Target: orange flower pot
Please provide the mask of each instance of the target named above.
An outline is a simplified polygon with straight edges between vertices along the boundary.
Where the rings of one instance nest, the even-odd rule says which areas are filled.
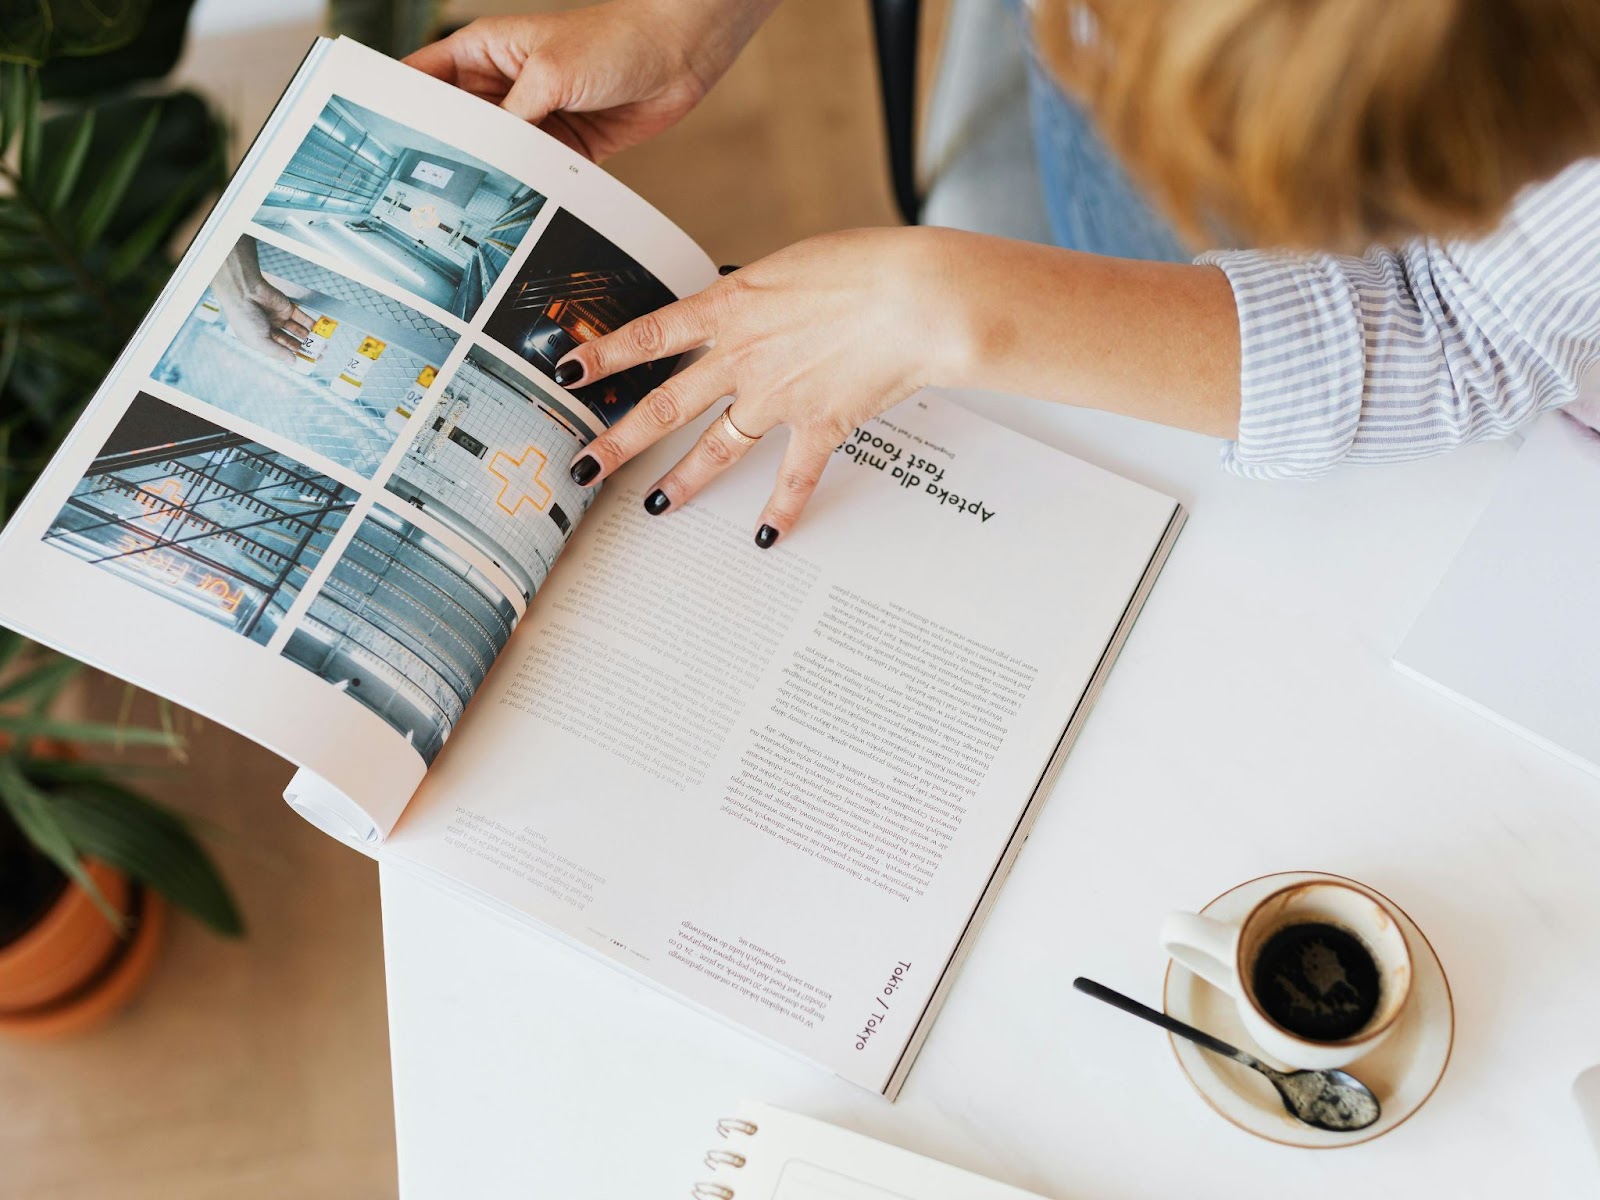
[[[38,1038],[60,1036],[88,1029],[110,1018],[133,998],[153,967],[163,935],[167,908],[157,895],[102,862],[90,861],[86,867],[106,898],[126,918],[127,936],[121,938],[83,888],[71,883],[24,933],[0,948],[0,1035]]]

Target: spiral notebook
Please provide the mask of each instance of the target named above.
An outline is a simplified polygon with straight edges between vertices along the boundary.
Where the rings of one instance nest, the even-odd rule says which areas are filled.
[[[843,1129],[760,1103],[746,1101],[735,1116],[717,1121],[718,1143],[706,1152],[704,1163],[707,1176],[690,1187],[691,1200],[1043,1200],[1047,1198]]]

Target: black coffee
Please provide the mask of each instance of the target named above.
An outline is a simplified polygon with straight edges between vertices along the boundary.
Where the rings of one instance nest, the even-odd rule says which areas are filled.
[[[1377,1008],[1381,992],[1380,974],[1375,960],[1359,938],[1332,924],[1313,922],[1287,926],[1270,936],[1257,954],[1251,976],[1253,993],[1261,1009],[1273,1022],[1296,1036],[1315,1041],[1339,1041],[1357,1034],[1369,1021]]]

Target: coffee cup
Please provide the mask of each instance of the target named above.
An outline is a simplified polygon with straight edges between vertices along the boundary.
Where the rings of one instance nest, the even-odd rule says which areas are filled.
[[[1173,960],[1233,998],[1245,1029],[1262,1049],[1288,1067],[1326,1069],[1351,1063],[1377,1046],[1395,1027],[1411,991],[1412,963],[1407,941],[1395,915],[1379,900],[1352,884],[1321,880],[1287,886],[1265,897],[1240,920],[1225,922],[1185,911],[1169,915],[1161,930],[1160,944]]]

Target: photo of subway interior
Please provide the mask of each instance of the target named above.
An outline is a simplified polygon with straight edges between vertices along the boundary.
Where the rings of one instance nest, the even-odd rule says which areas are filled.
[[[576,345],[613,331],[635,318],[674,301],[676,296],[636,261],[583,222],[562,209],[553,216],[484,327],[487,334],[549,376],[560,359]],[[644,394],[670,374],[677,355],[624,371],[572,392],[608,426],[626,414]]]
[[[475,313],[545,201],[543,196],[503,173],[397,122],[337,97],[328,102],[256,215],[257,223],[361,266],[465,320]]]
[[[446,385],[388,484],[390,491],[454,531],[511,576],[527,601],[535,594],[593,496],[593,490],[574,484],[566,467],[589,438],[580,422],[560,403],[521,374],[480,347],[475,347]]]
[[[355,493],[280,453],[142,393],[134,401],[45,535],[45,541],[260,643],[268,642],[355,502]]]
[[[496,585],[442,542],[391,512],[373,507],[289,637],[283,656],[325,679],[399,730],[427,763],[435,758],[514,627],[517,611]]]

